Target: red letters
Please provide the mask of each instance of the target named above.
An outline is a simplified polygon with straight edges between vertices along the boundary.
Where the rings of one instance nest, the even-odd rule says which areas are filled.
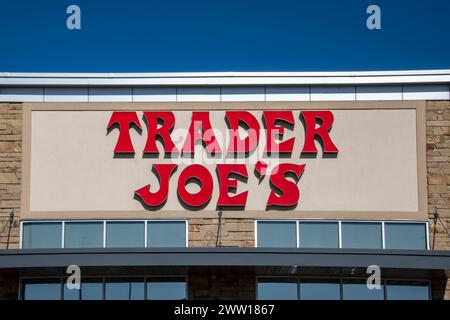
[[[135,193],[147,206],[152,207],[156,207],[162,205],[166,201],[168,197],[169,185],[169,181],[170,177],[176,169],[177,165],[175,164],[154,164],[153,169],[155,173],[159,178],[159,182],[160,186],[158,192],[150,192],[150,185],[148,185],[135,191]]]
[[[206,206],[211,199],[213,191],[213,179],[209,170],[201,165],[195,164],[186,167],[180,174],[178,180],[177,190],[181,203],[193,209]],[[283,163],[274,168],[270,177],[270,184],[282,194],[278,195],[272,189],[267,202],[267,207],[275,206],[282,207],[290,207],[294,206],[298,203],[300,194],[297,184],[306,166],[288,163]],[[217,201],[217,207],[240,207],[245,208],[247,200],[248,190],[230,197],[229,192],[237,189],[238,181],[237,177],[241,177],[247,180],[248,176],[247,168],[245,164],[218,164],[217,168],[220,190],[219,197]],[[153,169],[159,180],[159,190],[155,192],[150,191],[151,186],[148,185],[135,191],[136,197],[140,198],[145,206],[155,208],[163,205],[166,201],[168,197],[170,178],[177,168],[177,164],[154,164]],[[200,185],[200,191],[193,193],[187,191],[186,186],[195,179]],[[259,162],[254,169],[264,176],[267,167],[265,163]],[[286,179],[289,174],[294,174],[295,183]]]
[[[248,191],[243,192],[234,196],[229,196],[230,189],[237,190],[237,179],[230,179],[230,175],[234,174],[244,178],[248,178],[247,170],[246,165],[242,164],[217,164],[217,170],[219,178],[220,190],[219,198],[217,204],[218,207],[245,207],[247,199]]]
[[[157,154],[159,153],[157,148],[156,141],[158,137],[162,139],[165,153],[170,153],[178,151],[171,138],[170,135],[171,130],[174,128],[175,122],[175,118],[172,112],[157,111],[159,112],[144,112],[144,116],[147,126],[148,130],[148,134],[146,144],[144,149],[144,153]],[[163,122],[162,126],[158,128],[158,122],[159,120]]]
[[[221,151],[220,147],[212,130],[211,124],[209,118],[209,112],[192,112],[192,117],[190,126],[186,140],[182,149],[182,153],[188,153],[193,154],[194,152],[195,143],[199,140],[205,142],[207,151],[212,154],[215,153],[220,153]]]
[[[226,117],[228,121],[230,130],[230,140],[228,148],[228,153],[247,153],[252,151],[256,148],[258,144],[260,131],[260,127],[258,122],[256,118],[250,113],[246,111],[226,111]],[[238,129],[240,123],[247,125],[247,130],[248,136],[244,139],[240,139]]]
[[[338,153],[338,149],[333,143],[329,136],[329,132],[331,129],[334,119],[334,117],[331,111],[302,111],[300,116],[303,118],[305,126],[305,142],[301,153],[317,153],[317,149],[315,145],[315,139],[316,137],[320,139],[323,145],[323,153],[329,153],[336,154]],[[320,120],[318,121],[321,122],[320,126],[316,129],[316,120]]]
[[[227,111],[225,116],[229,126],[230,139],[227,151],[234,154],[241,153],[247,154],[255,150],[258,146],[260,134],[260,125],[254,115],[247,111]],[[302,153],[317,154],[317,149],[315,143],[316,138],[322,145],[323,153],[338,154],[338,149],[330,138],[330,131],[333,125],[334,117],[332,111],[301,111],[300,118],[304,124],[305,138]],[[173,112],[165,111],[144,112],[144,117],[148,130],[147,140],[143,152],[147,154],[159,154],[156,142],[159,138],[164,146],[165,153],[173,153],[178,151],[170,135],[175,125],[175,118]],[[295,125],[292,111],[271,110],[263,112],[263,118],[267,131],[267,139],[265,147],[265,154],[292,153],[295,141],[295,136],[283,142],[275,142],[282,139],[286,128],[282,123],[291,127]],[[210,154],[220,153],[221,149],[212,128],[208,112],[197,112],[193,111],[191,121],[182,149],[183,153],[194,154],[196,142],[201,142]],[[116,153],[135,153],[130,134],[130,128],[134,125],[136,130],[140,133],[141,125],[135,112],[113,112],[107,127],[109,131],[117,124],[119,128],[119,136],[114,151]],[[239,126],[246,127],[248,135],[245,139],[241,139],[238,132]]]
[[[142,129],[136,113],[137,112],[113,112],[106,130],[110,130],[117,123],[119,127],[119,136],[113,153],[121,154],[128,153],[134,154],[134,150],[130,136],[129,130],[132,124],[134,124],[140,129]]]
[[[193,207],[200,207],[206,205],[211,198],[213,189],[213,180],[211,175],[209,171],[202,165],[195,164],[189,166],[184,169],[180,175],[178,182],[178,194],[182,201],[187,205]],[[200,191],[194,194],[191,193],[186,190],[186,184],[193,179],[199,181],[201,185]]]
[[[266,208],[292,208],[296,206],[300,198],[298,183],[305,169],[305,164],[282,163],[269,170],[277,163],[261,161],[262,148],[258,148],[261,126],[254,114],[250,111],[225,111],[225,119],[229,127],[230,139],[226,152],[233,154],[244,153],[246,159],[233,164],[228,164],[229,154],[224,154],[218,159],[213,159],[212,164],[216,164],[216,169],[220,191],[218,195],[216,206],[222,208],[246,208],[249,192],[254,192],[251,198],[264,205],[260,195],[268,190],[259,188],[271,188],[266,204]],[[151,185],[149,184],[135,191],[135,198],[140,200],[145,207],[153,210],[163,206],[169,197],[170,179],[178,167],[177,163],[185,163],[183,157],[178,154],[178,150],[170,134],[175,127],[175,114],[169,111],[144,111],[143,116],[148,132],[143,154],[159,154],[157,139],[163,144],[165,155],[172,154],[180,158],[171,157],[172,163],[160,164],[153,164],[152,170],[159,180],[159,189],[151,191]],[[204,209],[211,201],[214,187],[213,170],[210,165],[191,164],[185,167],[177,177],[177,192],[180,203],[188,210]],[[321,144],[323,153],[336,155],[339,151],[329,135],[333,125],[334,117],[331,111],[308,111],[300,111],[298,123],[303,122],[305,133],[304,143],[301,153],[317,154],[316,139]],[[267,140],[264,148],[266,155],[277,154],[289,154],[293,152],[296,137],[283,139],[285,129],[292,130],[295,124],[293,111],[285,110],[267,110],[262,112],[267,134]],[[195,153],[195,145],[201,142],[211,156],[222,152],[219,142],[213,131],[208,111],[193,111],[190,124],[180,152],[191,154]],[[130,132],[132,126],[140,135],[142,129],[136,112],[112,112],[107,128],[108,133],[118,126],[119,132],[114,152],[118,154],[135,154]],[[195,181],[200,184],[200,190],[194,193],[188,192],[188,184]],[[238,133],[239,127],[246,129],[248,136],[242,139]],[[237,193],[238,181],[243,184],[243,192]],[[298,162],[299,154],[288,157],[294,162]],[[122,161],[135,164],[135,159],[123,159]],[[186,128],[177,128],[177,138],[180,131]],[[250,178],[251,187],[245,185]],[[198,163],[197,156],[194,163]],[[256,207],[252,202],[251,207]]]
[[[286,141],[279,143],[275,142],[275,136],[278,135],[282,137],[284,133],[284,127],[276,124],[277,121],[282,121],[294,126],[294,119],[292,111],[264,111],[263,116],[265,121],[267,132],[267,142],[265,150],[267,154],[276,153],[292,153],[293,148],[295,140],[295,138],[292,138]]]
[[[277,188],[282,193],[281,196],[276,195],[275,191],[273,189],[268,197],[267,207],[273,206],[288,207],[295,206],[298,202],[300,196],[300,192],[296,183],[293,182],[286,179],[286,175],[289,173],[293,173],[297,181],[299,180],[304,170],[305,165],[300,165],[289,163],[284,163],[277,166],[273,169],[275,173],[271,175],[270,180],[271,184]]]

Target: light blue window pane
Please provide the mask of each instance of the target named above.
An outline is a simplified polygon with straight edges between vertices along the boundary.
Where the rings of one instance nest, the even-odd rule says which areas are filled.
[[[95,282],[83,282],[82,285],[81,300],[102,300],[103,298],[103,284],[101,280],[99,280]]]
[[[72,288],[74,289],[69,289],[66,282],[63,285],[64,292],[63,293],[63,300],[81,300],[81,287],[80,285],[80,289]]]
[[[186,285],[185,281],[162,281],[148,279],[147,284],[147,300],[186,300]]]
[[[340,283],[335,283],[329,282],[331,283],[321,282],[301,282],[300,285],[300,300],[340,300]]]
[[[145,231],[144,222],[107,222],[106,239],[106,247],[144,247],[145,237]]]
[[[149,247],[186,247],[186,225],[184,221],[153,221],[147,223],[147,238]]]
[[[103,222],[65,222],[65,248],[99,248],[103,247]]]
[[[54,282],[52,283],[25,283],[23,286],[23,300],[61,300],[61,282]]]
[[[383,285],[380,286],[380,289],[372,289],[372,290],[368,288],[366,283],[343,283],[343,300],[384,300],[384,292]]]
[[[386,285],[386,294],[388,300],[430,300],[429,293],[429,288],[428,284],[415,284],[417,285],[410,284],[404,285],[396,284]]]
[[[297,247],[296,230],[296,222],[257,222],[257,247]]]
[[[22,248],[62,248],[62,223],[58,222],[41,222],[37,223],[23,223],[23,229]]]
[[[338,227],[338,222],[300,222],[299,227],[300,247],[309,248],[339,248]]]
[[[263,281],[258,282],[257,289],[258,300],[298,300],[298,287],[296,281],[287,281],[283,282],[275,280],[272,280],[275,282]]]
[[[412,249],[423,250],[427,249],[426,228],[426,224],[422,223],[385,223],[385,243],[386,249]]]
[[[101,280],[97,280],[93,281],[92,280],[87,282],[82,282],[80,289],[70,289],[67,287],[67,283],[64,283],[64,293],[63,300],[103,300],[103,285]]]
[[[342,248],[353,248],[376,249],[382,249],[382,230],[381,223],[349,222],[342,222]]]
[[[145,296],[144,283],[143,279],[140,281],[121,281],[107,282],[105,285],[105,300],[144,300]]]

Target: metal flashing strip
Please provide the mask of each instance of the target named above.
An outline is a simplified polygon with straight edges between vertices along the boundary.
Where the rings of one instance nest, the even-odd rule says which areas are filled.
[[[0,72],[0,86],[112,86],[196,86],[201,85],[205,86],[218,85],[222,86],[283,85],[346,85],[369,84],[407,84],[450,83],[450,70],[412,70],[410,71],[373,71],[351,72],[210,72],[176,73],[16,73]]]

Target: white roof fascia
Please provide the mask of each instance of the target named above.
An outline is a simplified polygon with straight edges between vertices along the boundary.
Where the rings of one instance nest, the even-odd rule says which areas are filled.
[[[277,86],[296,85],[375,85],[398,84],[445,84],[450,83],[450,70],[418,70],[416,71],[388,71],[350,72],[218,72],[196,73],[16,73],[0,72],[0,86],[20,86],[24,87],[33,86],[57,87],[80,86],[171,86],[252,86],[269,85]]]

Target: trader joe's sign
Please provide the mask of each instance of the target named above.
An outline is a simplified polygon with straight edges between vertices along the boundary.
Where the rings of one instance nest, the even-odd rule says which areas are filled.
[[[158,190],[150,184],[135,190],[135,195],[146,206],[153,208],[163,206],[171,191],[169,182],[173,173],[178,169],[177,160],[184,157],[195,158],[195,146],[199,145],[206,150],[208,157],[220,157],[224,155],[224,159],[249,158],[257,149],[260,144],[264,144],[264,156],[269,157],[292,156],[295,144],[302,144],[300,155],[317,157],[318,151],[315,141],[321,141],[323,154],[338,155],[338,150],[330,135],[334,119],[332,111],[301,111],[297,120],[292,111],[285,110],[263,111],[261,121],[249,111],[226,111],[224,119],[227,125],[228,136],[225,144],[217,137],[210,120],[210,111],[193,111],[188,129],[179,128],[183,139],[181,147],[177,147],[171,135],[176,123],[174,113],[169,111],[144,111],[142,121],[136,112],[113,112],[106,129],[111,130],[116,126],[120,132],[114,150],[114,154],[135,154],[136,150],[130,135],[130,130],[140,131],[144,127],[141,122],[146,123],[147,135],[144,149],[139,151],[144,155],[158,155],[162,153],[176,163],[153,163],[152,168],[159,181]],[[230,196],[232,189],[236,191],[239,179],[247,180],[249,175],[255,173],[260,181],[268,175],[271,191],[267,199],[260,199],[266,203],[266,207],[296,207],[300,197],[298,182],[306,168],[305,164],[288,162],[277,164],[268,170],[268,165],[265,161],[258,159],[250,171],[251,165],[240,163],[221,163],[216,165],[215,171],[218,177],[218,185],[214,186],[213,173],[201,164],[191,164],[182,169],[177,182],[177,192],[179,200],[188,208],[204,207],[211,200],[214,188],[220,188],[216,206],[221,208],[234,207],[246,208],[248,191],[241,187],[242,191]],[[303,141],[295,137],[282,139],[286,126],[293,127],[303,125],[305,134]],[[194,193],[187,191],[187,184],[194,181],[199,185],[200,189]],[[157,138],[161,141],[162,146],[158,149]],[[242,136],[239,131],[240,127],[246,132]],[[265,131],[265,139],[261,138],[261,131]],[[288,175],[294,178],[289,180]]]
[[[398,109],[392,102],[368,104],[360,101],[357,106],[333,109],[327,103],[283,108],[280,104],[262,103],[260,109],[256,103],[217,104],[208,109],[208,104],[114,104],[34,104],[25,108],[24,143],[24,160],[25,212],[40,212],[29,217],[55,217],[62,212],[79,217],[145,217],[149,215],[161,217],[179,217],[214,214],[220,208],[240,217],[247,215],[271,217],[287,216],[332,217],[352,212],[398,212],[399,216],[419,210],[418,167],[421,144],[417,140],[417,108],[409,108],[409,102],[400,104]]]

